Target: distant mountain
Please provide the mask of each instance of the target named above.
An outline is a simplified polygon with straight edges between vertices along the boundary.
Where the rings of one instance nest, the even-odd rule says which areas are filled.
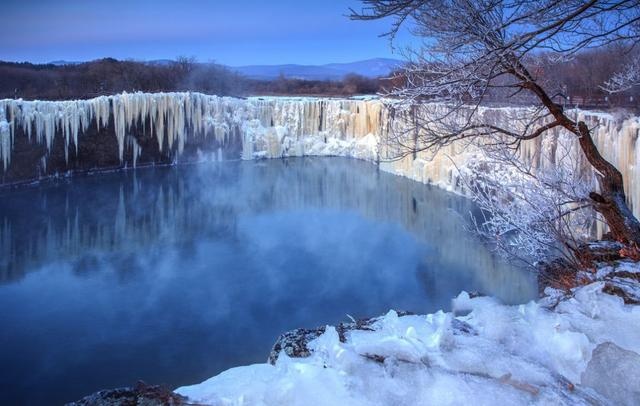
[[[158,60],[154,60],[146,61],[146,63],[153,65],[158,65],[163,66],[170,65],[170,64],[175,62],[174,60],[168,59],[156,59]]]
[[[85,63],[90,62],[94,62],[90,61],[81,62],[77,61],[55,60],[57,61],[52,61],[47,64],[59,66],[70,65],[76,65]],[[159,60],[139,61],[153,65],[168,65],[175,61],[168,59],[157,59]],[[101,59],[93,60],[98,61],[103,60]],[[105,59],[113,59],[111,58],[102,58]]]
[[[367,77],[376,77],[385,76],[403,65],[403,61],[387,58],[377,58],[347,63],[335,63],[320,65],[299,65],[295,64],[275,65],[253,65],[233,67],[230,68],[250,78],[266,80],[274,79],[282,75],[288,78],[293,78],[313,80],[338,80],[343,78],[349,74],[356,74]]]
[[[403,66],[404,62],[395,59],[385,58],[375,58],[366,60],[358,61],[347,63],[333,63],[321,65],[306,65],[294,64],[272,65],[253,65],[230,67],[228,68],[252,79],[269,80],[275,79],[282,75],[288,78],[304,79],[311,80],[338,80],[342,79],[349,74],[357,74],[363,76],[372,78],[385,76],[389,75],[392,71]],[[159,59],[146,61],[147,64],[164,66],[170,64],[175,61],[168,59]],[[82,64],[83,62],[56,60],[48,63],[58,66]],[[204,66],[209,63],[203,63]]]
[[[81,62],[71,61],[59,60],[55,60],[57,61],[52,61],[48,63],[51,65],[61,66],[68,65],[75,65],[83,63]]]

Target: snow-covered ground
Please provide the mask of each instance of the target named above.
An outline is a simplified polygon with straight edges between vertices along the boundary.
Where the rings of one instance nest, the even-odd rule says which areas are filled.
[[[640,292],[638,278],[640,265],[622,262],[599,270],[596,276],[585,275],[593,281],[566,294],[548,288],[546,296],[539,301],[517,306],[507,306],[490,297],[470,297],[465,291],[453,300],[453,312],[400,316],[394,310],[377,319],[370,330],[353,330],[346,333],[346,342],[341,342],[335,328],[328,326],[323,334],[307,345],[312,351],[308,358],[291,358],[282,352],[274,365],[264,363],[230,369],[198,385],[177,388],[176,392],[196,402],[211,405],[378,405],[542,404],[640,404],[640,305],[625,304],[621,297],[605,293],[613,284],[625,286],[632,298]]]

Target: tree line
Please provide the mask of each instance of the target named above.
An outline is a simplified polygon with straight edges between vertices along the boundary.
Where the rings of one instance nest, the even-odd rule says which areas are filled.
[[[405,71],[398,71],[381,78],[369,78],[353,74],[345,76],[342,80],[308,80],[281,76],[272,80],[256,80],[245,77],[223,65],[212,63],[198,63],[194,58],[182,58],[161,63],[116,60],[111,57],[89,62],[65,65],[0,62],[0,98],[17,98],[50,100],[81,99],[118,93],[140,91],[147,92],[194,91],[225,96],[276,95],[319,96],[350,96],[362,94],[387,94],[406,85]],[[556,103],[572,106],[608,108],[615,107],[640,108],[640,87],[636,86],[626,91],[612,94],[603,89],[603,84],[616,73],[618,68],[635,56],[615,45],[586,50],[558,64],[550,53],[529,58],[526,62]],[[502,90],[496,88],[486,95],[485,101],[489,103],[530,104],[533,100],[530,95],[509,93],[506,86]]]
[[[0,98],[13,98],[55,100],[92,98],[101,95],[108,95],[123,92],[155,92],[194,91],[223,96],[280,95],[348,96],[358,94],[369,94],[376,93],[381,89],[380,80],[367,78],[356,75],[349,75],[341,80],[309,80],[281,77],[274,80],[256,80],[245,77],[222,65],[211,63],[198,63],[192,58],[180,58],[160,63],[131,61],[122,61],[111,58],[104,59],[83,63],[62,65],[0,62]]]
[[[596,108],[604,109],[619,107],[640,110],[640,86],[633,86],[623,91],[611,92],[607,87],[607,82],[619,72],[621,68],[640,57],[640,49],[634,49],[630,52],[618,43],[607,46],[583,50],[568,58],[550,52],[527,56],[522,62],[536,80],[546,91],[554,102],[565,107]],[[525,92],[514,92],[510,78],[493,78],[494,85],[483,92],[483,104],[493,104],[529,105],[538,103],[535,96]],[[395,72],[390,78],[381,80],[381,91],[393,93],[397,90],[413,85],[410,78],[412,70],[417,69],[424,70],[425,61],[413,61],[408,64],[408,70]],[[420,80],[437,80],[440,73],[434,62],[431,68],[435,72],[423,76]],[[469,92],[464,96],[470,103],[474,96]],[[430,99],[422,94],[424,100]]]

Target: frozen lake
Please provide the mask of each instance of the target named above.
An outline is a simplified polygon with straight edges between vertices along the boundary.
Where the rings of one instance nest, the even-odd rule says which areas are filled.
[[[535,276],[496,261],[489,249],[470,236],[466,228],[473,206],[469,201],[446,192],[382,172],[370,163],[340,158],[303,158],[299,159],[220,163],[145,169],[74,178],[0,193],[0,404],[60,404],[104,388],[133,385],[138,380],[172,387],[196,383],[233,366],[265,361],[276,337],[286,330],[346,321],[348,314],[356,318],[383,314],[391,308],[423,313],[450,308],[450,299],[463,290],[492,294],[509,303],[525,302],[536,296]]]

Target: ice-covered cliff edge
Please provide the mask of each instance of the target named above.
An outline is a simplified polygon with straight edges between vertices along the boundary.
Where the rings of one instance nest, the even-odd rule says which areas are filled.
[[[206,95],[198,93],[124,93],[85,100],[52,102],[46,101],[0,100],[0,184],[37,178],[71,170],[83,170],[103,167],[134,166],[139,163],[166,163],[215,157],[228,159],[314,155],[330,155],[347,156],[379,162],[382,169],[419,181],[434,183],[451,190],[464,192],[457,169],[482,159],[482,155],[463,145],[450,145],[435,156],[425,151],[399,160],[386,161],[394,155],[387,146],[389,135],[402,126],[410,117],[390,113],[384,102],[375,98],[345,99],[274,97],[241,99]],[[628,197],[635,214],[640,216],[640,147],[639,140],[640,118],[576,110],[570,113],[584,120],[594,129],[594,137],[603,154],[617,166],[623,174]],[[572,136],[557,128],[545,137],[527,142],[521,150],[521,157],[535,166],[554,165],[558,140]],[[516,125],[524,108],[483,108],[481,114],[500,124]],[[586,162],[582,167],[595,179]]]
[[[377,101],[300,98],[257,98],[241,99],[212,96],[196,93],[125,93],[86,100],[62,101],[46,101],[0,100],[0,158],[6,172],[11,162],[12,148],[18,130],[33,143],[44,144],[50,152],[55,137],[62,137],[66,160],[71,152],[77,154],[82,135],[92,124],[99,130],[108,127],[112,121],[119,154],[118,158],[123,162],[128,140],[135,155],[139,155],[134,138],[140,132],[156,141],[160,151],[167,149],[179,156],[190,138],[210,136],[223,143],[236,136],[243,141],[243,158],[248,159],[261,156],[272,157],[315,154],[344,155],[348,146],[358,140],[370,147],[375,140],[367,140],[365,136],[378,134],[382,124],[382,104]],[[375,159],[370,154],[361,158]]]
[[[0,100],[0,184],[30,180],[70,171],[131,166],[141,163],[169,163],[214,157],[225,159],[314,155],[337,155],[377,160],[378,135],[384,124],[382,102],[358,99],[276,98],[257,98],[241,99],[206,95],[198,93],[125,93],[86,100],[62,101],[46,101]]]

